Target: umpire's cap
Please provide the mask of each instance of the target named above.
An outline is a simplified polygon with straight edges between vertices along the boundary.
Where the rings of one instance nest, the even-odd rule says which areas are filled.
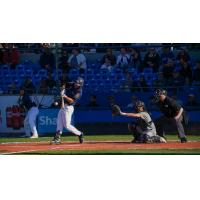
[[[84,79],[82,77],[78,77],[75,81],[75,83],[80,85],[82,87],[84,84]]]
[[[163,89],[157,89],[155,92],[154,97],[152,101],[154,103],[155,103],[159,102],[161,94],[162,95],[168,96],[167,95],[167,91]]]
[[[157,97],[161,97],[159,96],[163,95],[167,96],[167,91],[163,89],[158,89],[155,91],[155,95],[153,96]]]

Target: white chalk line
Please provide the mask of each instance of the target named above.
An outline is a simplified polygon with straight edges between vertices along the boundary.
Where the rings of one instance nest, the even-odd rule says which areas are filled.
[[[10,155],[15,154],[26,153],[40,151],[47,151],[51,150],[62,149],[63,146],[57,146],[59,147],[55,147],[47,149],[40,149],[28,150],[20,151],[10,152],[4,153],[0,153],[0,155]],[[73,146],[75,145],[70,145]]]
[[[58,149],[62,149],[67,146],[68,147],[74,147],[82,145],[83,144],[75,144],[78,142],[74,142],[74,144],[71,144],[72,142],[68,141],[70,142],[65,141],[67,142],[62,143],[59,146],[47,149],[34,149],[30,150],[18,151],[10,152],[0,153],[0,155],[9,155],[23,153],[33,152],[40,151],[45,151]],[[46,141],[41,141],[37,142],[10,142],[0,143],[0,145],[3,144],[3,145],[12,144],[40,144],[38,143],[48,144],[48,142]],[[122,142],[130,144],[129,143],[128,141],[87,141],[86,145],[87,144],[102,143],[120,143]],[[129,150],[133,149],[134,150],[139,149],[137,148],[141,146],[141,144],[136,144],[138,145],[127,149]],[[191,143],[199,142],[200,141],[187,141]],[[176,140],[170,140],[170,142],[179,142]],[[190,147],[185,149],[193,149],[195,148]],[[174,147],[170,148],[166,148],[169,149],[178,149],[177,148],[172,148]],[[16,145],[11,147],[20,147]],[[22,147],[28,147],[26,146],[19,146]],[[147,149],[153,149],[151,148],[144,148]],[[73,149],[66,149],[69,150],[75,150]],[[50,143],[49,145],[51,146]],[[68,144],[69,142],[70,144]]]
[[[88,140],[90,141],[85,141],[85,143],[92,143],[90,144],[97,143],[132,143],[126,140],[122,141],[124,140],[115,140],[117,141],[111,140]],[[4,142],[0,143],[0,145],[15,144],[38,144],[42,143],[40,144],[44,143],[45,144],[50,142],[48,141],[41,141],[33,142],[30,141],[26,142]],[[64,142],[60,144],[74,143],[78,143],[75,141],[62,141]],[[179,140],[168,140],[168,142],[166,143],[173,142],[179,142]],[[188,141],[188,143],[193,143],[200,142],[200,141],[193,140],[195,141]]]

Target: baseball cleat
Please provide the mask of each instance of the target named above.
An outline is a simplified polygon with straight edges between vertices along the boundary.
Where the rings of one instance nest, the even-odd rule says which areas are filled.
[[[187,142],[187,138],[185,137],[181,138],[180,137],[181,143],[186,143]]]
[[[138,140],[134,139],[130,142],[133,143],[142,143]]]
[[[160,137],[160,143],[167,143],[166,139],[164,137]]]
[[[51,144],[61,144],[61,141],[60,136],[56,135],[57,136],[54,136],[53,140],[49,143]]]
[[[33,135],[29,138],[33,139],[38,138],[38,135],[36,134]]]
[[[84,141],[84,137],[82,132],[80,136],[78,136],[79,140],[79,144],[80,142],[82,144]]]

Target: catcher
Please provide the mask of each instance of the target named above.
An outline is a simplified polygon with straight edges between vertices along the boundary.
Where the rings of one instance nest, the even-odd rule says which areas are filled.
[[[135,122],[131,123],[128,124],[128,127],[129,131],[133,133],[133,135],[134,139],[130,142],[135,143],[166,143],[166,141],[164,138],[157,135],[155,126],[150,116],[146,110],[144,102],[140,101],[137,101],[135,104],[135,109],[136,113],[128,113],[122,112],[119,106],[117,105],[113,105],[112,110],[112,115],[114,116],[119,115],[133,118],[137,118],[137,120]]]

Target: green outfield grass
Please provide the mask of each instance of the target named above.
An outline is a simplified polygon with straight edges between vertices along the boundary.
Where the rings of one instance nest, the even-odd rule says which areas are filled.
[[[98,135],[94,136],[85,136],[85,141],[123,141],[127,142],[132,140],[132,136],[130,135]],[[13,142],[43,142],[52,140],[53,137],[41,137],[36,139],[24,138],[0,138],[0,143]],[[67,141],[71,142],[78,141],[77,137],[75,136],[63,136],[62,139],[62,141]],[[191,141],[200,141],[200,136],[194,135],[190,135],[189,137],[188,135],[188,140]],[[177,140],[178,142],[178,137],[175,135],[168,135],[167,138],[167,140]]]

